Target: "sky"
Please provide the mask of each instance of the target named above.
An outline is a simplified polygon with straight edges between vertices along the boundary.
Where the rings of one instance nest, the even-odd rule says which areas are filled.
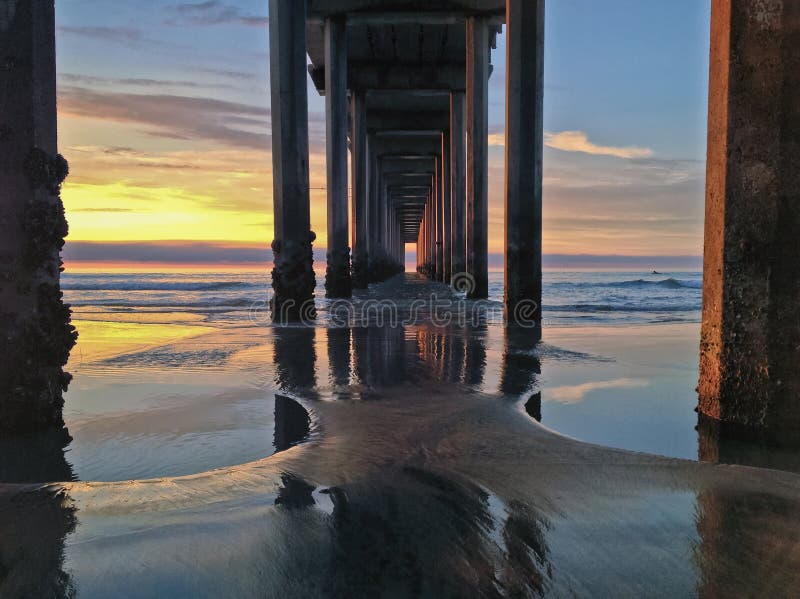
[[[65,254],[68,264],[85,261],[202,264],[244,263],[261,261],[273,236],[267,0],[238,0],[110,2],[106,0],[56,0],[60,150],[70,162],[71,174],[62,191],[71,231]],[[655,2],[636,0],[560,0],[547,3],[545,64],[544,253],[552,255],[662,257],[700,256],[702,249],[710,0],[675,0]],[[500,36],[492,57],[494,71],[490,84],[490,253],[495,264],[503,251],[504,86],[505,38]],[[326,243],[324,125],[324,103],[309,81],[309,113],[312,227],[318,234],[316,248],[322,257]]]

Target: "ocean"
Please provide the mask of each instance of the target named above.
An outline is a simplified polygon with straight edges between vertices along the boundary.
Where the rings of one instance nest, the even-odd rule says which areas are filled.
[[[12,555],[11,565],[36,556],[68,590],[62,596],[362,596],[373,592],[363,581],[388,580],[384,595],[462,596],[475,589],[475,573],[487,573],[486,595],[574,596],[589,588],[604,596],[618,595],[623,580],[645,581],[632,595],[694,596],[710,575],[747,589],[732,573],[753,554],[764,564],[796,546],[796,496],[796,477],[772,470],[718,468],[696,462],[737,463],[800,472],[797,451],[732,446],[699,423],[696,415],[701,293],[699,273],[549,272],[545,275],[543,336],[486,319],[441,323],[432,311],[403,326],[378,326],[370,319],[348,327],[334,325],[335,307],[317,287],[319,317],[313,325],[273,325],[266,317],[267,273],[65,274],[63,284],[80,336],[66,369],[74,375],[63,406],[66,430],[0,441],[0,557]],[[409,312],[413,298],[458,299],[444,286],[411,277],[394,279],[356,295],[355,305],[388,298]],[[493,272],[488,309],[501,306],[502,276]],[[444,581],[403,592],[405,581]],[[448,592],[446,584],[465,575],[464,591]]]
[[[206,321],[217,323],[245,323],[252,319],[254,310],[261,310],[270,290],[268,272],[219,273],[64,274],[62,283],[66,301],[71,304],[77,318],[89,315],[94,319],[103,314],[146,313],[151,312],[200,315]],[[543,309],[545,325],[564,326],[645,324],[675,322],[699,322],[702,296],[702,272],[680,272],[666,273],[573,271],[569,272],[544,272]],[[502,306],[503,288],[503,273],[491,272],[488,301],[498,307]],[[324,276],[318,273],[316,295],[320,310],[323,315],[329,303],[324,298]]]
[[[65,417],[72,441],[64,450],[73,477],[83,480],[123,480],[185,475],[250,462],[274,453],[274,396],[280,392],[321,399],[380,397],[377,387],[427,379],[431,389],[457,381],[465,390],[506,396],[515,401],[541,395],[541,405],[532,410],[545,426],[579,439],[616,447],[692,459],[698,458],[694,408],[701,302],[701,272],[545,272],[544,277],[544,343],[538,347],[512,348],[499,320],[486,319],[466,330],[431,323],[432,312],[423,312],[419,321],[388,331],[335,330],[332,303],[324,298],[324,273],[317,273],[316,302],[319,316],[307,333],[271,327],[268,310],[269,272],[64,273],[62,286],[80,336],[67,369],[76,376],[66,396]],[[355,294],[354,304],[363,306],[372,298],[389,298],[405,309],[422,294],[449,294],[445,285],[391,283]],[[503,273],[491,272],[489,300],[481,302],[502,319]],[[345,384],[334,375],[342,368],[340,352],[344,357]],[[466,360],[456,371],[452,359]]]

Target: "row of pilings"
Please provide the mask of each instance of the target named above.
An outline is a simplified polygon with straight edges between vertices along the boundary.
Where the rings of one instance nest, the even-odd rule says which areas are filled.
[[[519,304],[532,301],[541,320],[542,187],[545,0],[483,0],[389,12],[391,2],[270,0],[270,43],[275,230],[274,309],[286,319],[313,314],[314,275],[309,193],[308,74],[326,101],[328,176],[328,295],[338,298],[402,268],[406,243],[417,243],[418,269],[448,284],[458,274],[467,273],[472,298],[488,295],[488,81],[491,74],[491,48],[502,25],[506,26],[505,312],[513,317]],[[712,20],[703,314],[698,411],[707,417],[733,427],[800,431],[800,207],[800,0],[765,3],[712,0]],[[76,336],[59,288],[59,252],[67,231],[59,193],[67,168],[56,145],[55,33],[53,0],[12,0],[0,14],[0,194],[0,310],[1,314],[0,429],[17,430],[61,425],[62,391],[70,378],[62,371]]]

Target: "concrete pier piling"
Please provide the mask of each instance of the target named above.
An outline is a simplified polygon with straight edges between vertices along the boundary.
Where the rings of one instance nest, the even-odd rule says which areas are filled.
[[[473,298],[488,298],[488,90],[489,68],[489,31],[486,19],[479,17],[469,17],[467,21],[467,81],[466,104],[467,142],[467,271],[474,281],[468,295]]]
[[[466,115],[468,70],[473,76],[471,111],[480,120],[478,145],[487,146],[469,156],[488,169],[487,91],[490,72],[490,47],[505,17],[505,0],[477,0],[466,5],[441,6],[423,2],[398,5],[390,1],[353,2],[349,0],[309,1],[306,32],[310,76],[320,94],[330,96],[334,82],[341,82],[345,71],[352,106],[358,103],[358,112],[351,115],[350,149],[353,162],[351,184],[353,191],[353,285],[357,288],[382,280],[404,268],[404,243],[419,243],[418,270],[439,281],[450,283],[454,273],[467,271],[467,230],[472,231],[473,262],[479,274],[477,296],[487,296],[487,173],[478,173],[475,219],[467,217]],[[345,23],[346,58],[334,59],[330,30],[332,22]],[[393,169],[391,178],[383,169],[386,161],[408,161],[408,170]],[[480,23],[478,42],[482,49],[476,53],[472,38],[468,38],[469,23]],[[359,159],[366,127],[368,158]],[[339,184],[329,164],[329,188]],[[366,230],[360,226],[359,214],[365,215]],[[477,55],[480,59],[477,73],[472,62]],[[423,159],[431,161],[424,168],[418,166]],[[363,247],[358,247],[358,237],[365,237]],[[335,101],[328,97],[325,105],[331,106]],[[329,128],[334,117],[328,113]]]
[[[441,156],[435,160],[435,173],[432,179],[431,184],[432,201],[434,206],[435,228],[435,269],[433,279],[440,282],[443,278],[443,266],[444,262],[443,251],[443,233],[444,229],[443,218],[443,201],[441,192],[442,166]]]
[[[273,318],[282,321],[315,316],[314,295],[315,282],[312,245],[316,237],[310,227],[308,111],[306,58],[305,46],[306,4],[292,0],[270,0],[270,41],[273,183],[274,190],[275,236],[272,246],[275,258],[272,306]]]
[[[443,273],[442,280],[445,284],[449,284],[452,279],[452,214],[451,205],[452,201],[451,192],[451,171],[450,148],[450,130],[442,133],[442,195],[443,217]]]
[[[453,275],[464,273],[466,269],[466,135],[465,123],[466,115],[465,93],[461,91],[455,91],[451,93],[450,134],[451,149],[450,154],[451,170],[451,270]]]
[[[351,202],[352,212],[352,246],[353,250],[352,263],[352,279],[353,287],[357,289],[365,289],[368,284],[368,268],[369,264],[368,247],[368,174],[367,143],[366,112],[366,98],[363,92],[357,91],[351,94],[351,142],[352,198]]]
[[[430,3],[383,0],[311,0],[305,3],[272,0],[274,28],[273,72],[280,75],[273,111],[276,122],[276,236],[280,242],[304,240],[301,264],[308,265],[306,101],[300,67],[306,68],[301,46],[307,36],[311,76],[319,92],[327,95],[329,132],[329,220],[333,222],[329,273],[341,271],[345,262],[342,220],[344,85],[351,95],[353,282],[359,288],[385,276],[368,276],[371,254],[401,269],[404,242],[417,242],[417,270],[449,284],[456,273],[467,272],[471,278],[458,278],[473,299],[488,296],[488,87],[494,38],[503,23],[507,25],[505,224],[505,308],[510,321],[540,322],[542,287],[542,187],[545,0],[457,0],[444,7]],[[709,419],[753,427],[800,427],[800,376],[795,366],[800,354],[800,240],[798,121],[800,0],[757,2],[713,1],[704,297],[699,412]],[[309,292],[303,287],[277,293],[293,297]],[[300,259],[281,256],[279,262],[295,263]]]
[[[63,426],[63,396],[71,377],[63,371],[77,335],[70,323],[70,309],[63,303],[60,287],[61,264],[59,254],[68,231],[60,194],[61,185],[68,173],[67,161],[57,153],[56,78],[54,4],[52,0],[10,0],[0,6],[0,175],[0,436]]]
[[[758,2],[712,1],[712,20],[703,310],[698,411],[703,417],[721,422],[724,426],[800,431],[800,207],[800,0]]]
[[[505,185],[505,310],[508,319],[519,323],[523,320],[541,323],[542,281],[542,218],[544,37],[545,0],[507,0],[506,118]]]
[[[272,308],[278,321],[314,317],[313,232],[310,225],[307,76],[326,97],[328,201],[328,296],[343,297],[402,268],[404,243],[417,241],[419,270],[443,282],[464,270],[474,277],[469,296],[484,299],[488,293],[488,82],[491,74],[490,49],[501,24],[507,23],[506,220],[506,309],[513,319],[522,303],[541,305],[543,36],[545,0],[458,0],[432,10],[430,3],[353,0],[270,0],[270,45],[275,233]],[[800,0],[743,1],[712,0],[712,21],[703,313],[698,410],[702,417],[727,425],[775,431],[800,431],[800,121]],[[62,426],[62,393],[71,378],[63,370],[76,337],[60,292],[60,251],[68,230],[59,193],[69,167],[57,151],[54,5],[52,0],[6,0],[0,6],[0,345],[0,433]],[[352,223],[348,223],[347,132],[352,152]],[[352,272],[348,247],[348,229],[352,229]]]
[[[347,63],[347,27],[345,17],[338,16],[326,19],[324,36],[326,64],[330,65],[325,74],[326,99],[326,148],[328,239],[326,293],[328,298],[349,298],[352,294],[352,289],[349,240],[347,136],[348,132]]]

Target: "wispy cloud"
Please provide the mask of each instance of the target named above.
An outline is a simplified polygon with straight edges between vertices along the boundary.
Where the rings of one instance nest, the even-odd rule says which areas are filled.
[[[490,146],[502,147],[505,146],[505,133],[501,131],[499,132],[490,132],[488,138],[488,142]]]
[[[590,141],[587,134],[581,131],[561,131],[563,132],[545,134],[545,145],[552,148],[568,152],[577,152],[595,155],[609,156],[627,159],[652,157],[653,153],[652,149],[634,146],[620,147],[598,145]]]
[[[207,140],[234,147],[264,150],[270,146],[271,127],[270,122],[271,111],[269,107],[212,98],[161,93],[150,94],[109,91],[80,86],[62,85],[59,90],[59,110],[61,115],[68,118],[84,118],[141,126],[141,131],[152,137],[174,140],[194,141]],[[324,153],[325,141],[325,118],[323,113],[312,111],[309,115],[309,140],[311,153]]]
[[[257,27],[266,27],[268,23],[268,17],[243,13],[240,8],[215,0],[210,0],[202,2],[177,4],[167,9],[177,17],[170,22],[174,24],[178,21],[200,26],[207,26],[225,24],[234,24]]]
[[[254,73],[238,71],[230,69],[194,66],[189,66],[188,70],[195,72],[208,74],[229,79],[238,80],[250,80],[254,78]]]
[[[544,137],[544,144],[548,147],[567,152],[575,152],[601,156],[608,156],[626,159],[639,159],[652,157],[654,153],[651,149],[642,147],[634,146],[617,147],[613,146],[603,146],[590,141],[587,134],[581,131],[563,131],[558,133],[547,132]],[[505,146],[505,133],[500,130],[490,131],[489,138],[489,145],[500,147]]]
[[[140,44],[144,39],[143,32],[139,29],[124,27],[96,26],[60,26],[57,30],[61,33],[74,36],[132,46]]]
[[[59,78],[61,82],[69,84],[96,86],[111,86],[115,87],[124,86],[148,89],[231,89],[236,89],[233,84],[180,80],[168,80],[148,78],[108,78],[82,74],[70,73],[60,73]]]
[[[105,92],[74,86],[63,86],[60,90],[60,110],[62,115],[141,125],[149,135],[171,139],[216,141],[227,145],[249,148],[265,149],[268,145],[270,109],[265,107],[209,98],[161,94],[148,95],[144,94]],[[239,127],[245,122],[250,128]]]

